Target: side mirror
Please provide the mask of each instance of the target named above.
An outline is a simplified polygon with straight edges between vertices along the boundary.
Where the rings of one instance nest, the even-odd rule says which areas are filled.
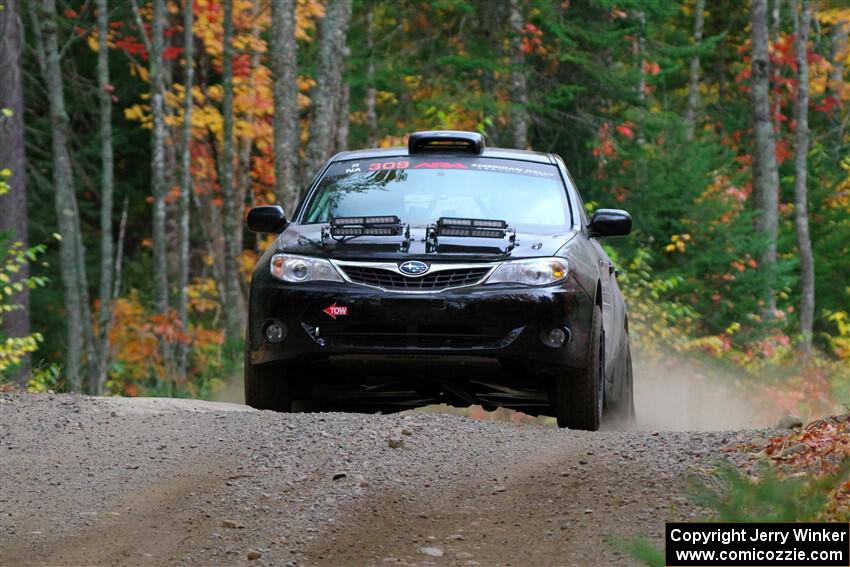
[[[288,224],[282,207],[275,205],[273,206],[258,206],[251,209],[248,213],[246,223],[249,230],[258,233],[279,233],[283,231]]]
[[[632,219],[629,213],[623,210],[615,209],[598,209],[594,214],[588,226],[589,233],[591,237],[610,236],[622,236],[627,235],[631,232],[632,224]]]

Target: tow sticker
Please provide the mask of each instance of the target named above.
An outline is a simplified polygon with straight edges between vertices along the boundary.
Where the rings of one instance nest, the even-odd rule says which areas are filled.
[[[337,306],[335,303],[330,306],[324,309],[324,312],[330,316],[335,320],[339,316],[348,316],[348,306]]]

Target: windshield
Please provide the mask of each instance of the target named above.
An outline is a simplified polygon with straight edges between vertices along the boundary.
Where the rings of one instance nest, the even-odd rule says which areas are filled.
[[[374,215],[397,215],[403,222],[415,225],[427,225],[442,217],[457,217],[502,220],[517,228],[546,230],[565,227],[569,218],[565,189],[557,168],[553,165],[521,161],[472,157],[426,157],[396,158],[340,162],[333,164],[323,177],[306,208],[304,223],[324,223],[335,217]]]

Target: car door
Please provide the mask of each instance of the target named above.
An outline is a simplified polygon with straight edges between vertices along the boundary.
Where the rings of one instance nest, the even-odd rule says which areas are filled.
[[[624,319],[624,308],[620,296],[619,287],[616,281],[615,266],[597,238],[590,238],[588,230],[589,219],[580,193],[574,181],[567,170],[567,177],[572,185],[578,202],[583,234],[588,239],[596,264],[601,290],[603,327],[605,331],[606,376],[610,378],[616,353],[615,349],[620,343]]]

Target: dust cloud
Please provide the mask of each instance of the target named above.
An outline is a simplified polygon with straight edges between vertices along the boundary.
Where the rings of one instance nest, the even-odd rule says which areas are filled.
[[[718,376],[731,370],[707,368],[704,362],[693,362],[679,358],[660,362],[636,359],[634,364],[635,376],[635,403],[637,418],[634,429],[641,430],[726,430],[774,426],[782,414],[779,410],[772,411],[750,395],[744,393],[744,388],[734,386],[736,377]]]
[[[243,379],[241,371],[238,375],[234,375],[223,381],[224,384],[214,390],[213,401],[220,402],[240,404],[245,404]]]

